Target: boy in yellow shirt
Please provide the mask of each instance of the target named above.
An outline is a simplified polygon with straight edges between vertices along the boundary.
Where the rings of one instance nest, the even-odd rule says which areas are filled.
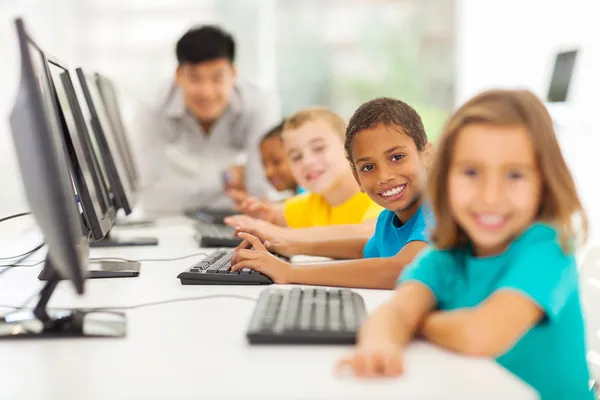
[[[362,225],[358,227],[348,227],[337,229],[299,232],[295,234],[333,234],[344,232],[349,229],[364,236],[372,234],[377,216],[382,208],[361,191],[346,160],[344,149],[346,122],[337,114],[325,108],[319,107],[311,107],[298,112],[286,120],[282,134],[283,143],[296,182],[309,192],[289,199],[279,204],[264,203],[256,199],[248,199],[239,206],[249,215],[231,217],[224,220],[228,225],[241,228],[247,231],[257,229],[263,232],[283,235],[290,228],[324,227],[334,225]],[[282,231],[281,227],[289,228]]]

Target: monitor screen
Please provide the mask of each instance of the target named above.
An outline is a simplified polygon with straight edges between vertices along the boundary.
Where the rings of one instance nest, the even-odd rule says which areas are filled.
[[[85,276],[87,272],[88,234],[84,228],[77,207],[66,147],[60,126],[53,93],[46,67],[45,55],[27,34],[23,21],[18,18],[16,25],[21,57],[21,79],[17,97],[10,115],[10,125],[26,195],[33,214],[44,235],[44,239],[49,248],[47,261],[49,267],[61,277],[72,281],[78,293],[83,293]]]
[[[111,207],[107,193],[90,153],[86,147],[82,136],[87,135],[86,126],[74,93],[68,70],[56,60],[49,60],[48,66],[51,76],[59,111],[65,130],[64,135],[73,168],[74,181],[85,218],[92,233],[92,239],[99,240],[105,236],[112,226],[113,222],[108,214]]]
[[[561,103],[567,101],[570,86],[572,79],[575,64],[578,52],[576,49],[571,51],[558,53],[555,59],[555,63],[550,83],[547,97],[547,101],[551,103]]]
[[[97,87],[91,78],[86,75],[80,67],[76,69],[78,79],[91,117],[90,121],[93,128],[93,133],[99,146],[100,153],[105,162],[105,166],[108,173],[111,184],[111,192],[115,197],[115,202],[118,208],[124,209],[126,215],[131,213],[135,202],[135,195],[133,187],[134,182],[130,180],[125,162],[119,149],[119,144],[112,128]]]
[[[127,170],[128,175],[134,189],[137,187],[137,173],[135,164],[128,139],[124,123],[121,114],[116,91],[114,86],[111,80],[104,76],[96,73],[95,78],[98,89],[116,140]]]

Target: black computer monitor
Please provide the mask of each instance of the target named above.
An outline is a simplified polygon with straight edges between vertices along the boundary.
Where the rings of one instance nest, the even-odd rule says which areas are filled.
[[[88,130],[68,69],[64,63],[46,54],[47,66],[53,96],[55,101],[57,117],[68,153],[73,179],[73,184],[77,192],[84,220],[90,232],[90,244],[103,240],[109,233],[116,220],[116,211],[100,173],[94,153],[89,144]],[[131,277],[139,275],[140,263],[136,261],[97,261],[89,264],[89,278],[98,278]],[[43,280],[49,279],[49,272],[45,267],[38,277]]]
[[[9,119],[26,196],[34,216],[44,236],[49,251],[45,263],[51,276],[40,294],[40,299],[33,311],[19,310],[7,314],[0,319],[0,338],[24,338],[54,336],[125,336],[125,321],[123,313],[110,313],[109,324],[105,324],[107,314],[98,312],[86,312],[78,310],[66,311],[48,310],[47,304],[56,286],[62,278],[70,281],[79,295],[84,293],[84,283],[87,275],[89,231],[84,226],[77,206],[66,147],[61,130],[44,53],[28,34],[22,19],[16,19],[16,28],[21,60],[21,77],[16,99]]]
[[[104,161],[118,209],[123,209],[126,215],[131,213],[135,204],[135,193],[133,187],[133,183],[129,178],[124,160],[114,133],[111,128],[106,110],[103,106],[99,93],[95,85],[90,83],[85,73],[81,68],[77,68],[76,72],[82,92],[90,114],[90,120],[94,135],[99,146],[99,150]]]
[[[90,117],[91,133],[97,145],[94,149],[98,160],[103,163],[108,174],[111,190],[114,196],[116,208],[123,209],[126,214],[130,214],[135,203],[135,192],[134,187],[135,183],[129,176],[119,141],[109,121],[109,117],[101,98],[98,88],[93,79],[86,75],[80,67],[76,71],[81,89]],[[155,237],[139,237],[124,239],[116,238],[109,234],[103,239],[89,244],[93,247],[136,246],[156,246],[159,240]]]
[[[547,101],[550,103],[562,103],[567,101],[578,52],[577,50],[572,50],[571,51],[559,52],[556,56],[553,70],[547,96]]]
[[[94,155],[85,143],[85,139],[89,134],[70,76],[68,68],[56,58],[47,55],[48,66],[53,90],[57,104],[57,110],[71,162],[75,186],[79,195],[85,221],[91,233],[91,240],[95,241],[103,239],[111,229],[116,219],[116,210],[110,198]]]
[[[112,131],[119,146],[118,146],[125,164],[134,191],[138,189],[138,174],[137,169],[121,113],[116,89],[114,84],[109,78],[98,73],[94,73],[94,80],[97,87],[104,107],[107,113],[108,121],[111,125]]]

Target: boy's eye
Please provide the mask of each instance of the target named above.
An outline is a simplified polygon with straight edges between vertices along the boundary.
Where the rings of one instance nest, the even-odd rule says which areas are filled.
[[[405,157],[403,154],[396,154],[391,157],[392,161],[399,161]]]
[[[364,166],[360,168],[360,171],[364,172],[368,172],[372,170],[375,167],[371,164],[368,164],[364,165]]]
[[[319,153],[325,150],[325,146],[321,145],[319,146],[315,146],[311,149],[316,153]]]

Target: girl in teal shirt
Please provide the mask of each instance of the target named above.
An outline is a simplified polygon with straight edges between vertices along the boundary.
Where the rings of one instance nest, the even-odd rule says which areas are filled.
[[[574,251],[576,236],[572,217],[578,217],[585,238],[587,220],[570,173],[562,156],[550,117],[542,102],[532,92],[496,90],[482,93],[466,103],[448,120],[429,179],[429,195],[436,221],[432,236],[433,247],[426,250],[401,274],[397,291],[393,298],[370,316],[361,328],[356,349],[339,363],[360,376],[389,376],[402,374],[402,350],[416,334],[447,349],[473,356],[490,357],[538,391],[542,399],[593,399],[592,393],[588,390],[589,374],[586,360],[585,337]]]

